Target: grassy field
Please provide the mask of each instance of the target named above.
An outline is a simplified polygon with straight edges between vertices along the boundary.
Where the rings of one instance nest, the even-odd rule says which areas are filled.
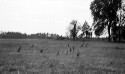
[[[0,74],[125,74],[125,44],[123,43],[113,43],[97,41],[74,41],[61,41],[57,40],[41,39],[0,39]]]

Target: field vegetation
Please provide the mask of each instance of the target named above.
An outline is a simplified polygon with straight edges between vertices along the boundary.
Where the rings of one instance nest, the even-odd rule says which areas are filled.
[[[124,74],[125,72],[125,53],[124,49],[125,49],[124,43],[113,43],[105,41],[81,41],[58,40],[46,39],[0,39],[0,74]]]

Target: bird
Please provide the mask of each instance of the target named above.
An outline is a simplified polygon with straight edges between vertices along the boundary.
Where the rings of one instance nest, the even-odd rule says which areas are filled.
[[[40,49],[40,53],[41,53],[43,52],[43,48],[41,51]]]
[[[69,43],[68,46],[69,48]]]
[[[68,51],[66,51],[66,56],[68,53]]]
[[[18,52],[20,52],[21,48],[20,45],[17,51]]]
[[[74,45],[72,48],[73,52],[74,50]]]
[[[87,47],[88,43],[86,42],[84,46],[85,47]]]
[[[83,47],[84,46],[84,42],[83,44],[79,47]]]
[[[70,46],[69,52],[71,53],[72,49]]]
[[[59,55],[60,51],[59,52],[58,50],[57,55]]]
[[[32,49],[34,46],[34,42],[31,47]]]
[[[80,56],[80,52],[78,51],[76,56],[79,57]]]
[[[71,53],[72,49],[70,46],[67,51],[66,49],[66,55],[69,53]]]

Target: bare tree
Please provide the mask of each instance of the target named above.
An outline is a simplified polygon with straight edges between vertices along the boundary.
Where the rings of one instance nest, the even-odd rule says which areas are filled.
[[[81,27],[77,25],[77,20],[73,20],[69,23],[72,24],[67,28],[68,30],[67,35],[68,33],[71,39],[72,37],[73,41],[77,38],[77,34],[81,28]]]

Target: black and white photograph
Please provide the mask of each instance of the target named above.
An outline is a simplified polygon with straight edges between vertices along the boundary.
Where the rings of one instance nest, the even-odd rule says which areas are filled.
[[[125,74],[125,0],[0,0],[0,74]]]

